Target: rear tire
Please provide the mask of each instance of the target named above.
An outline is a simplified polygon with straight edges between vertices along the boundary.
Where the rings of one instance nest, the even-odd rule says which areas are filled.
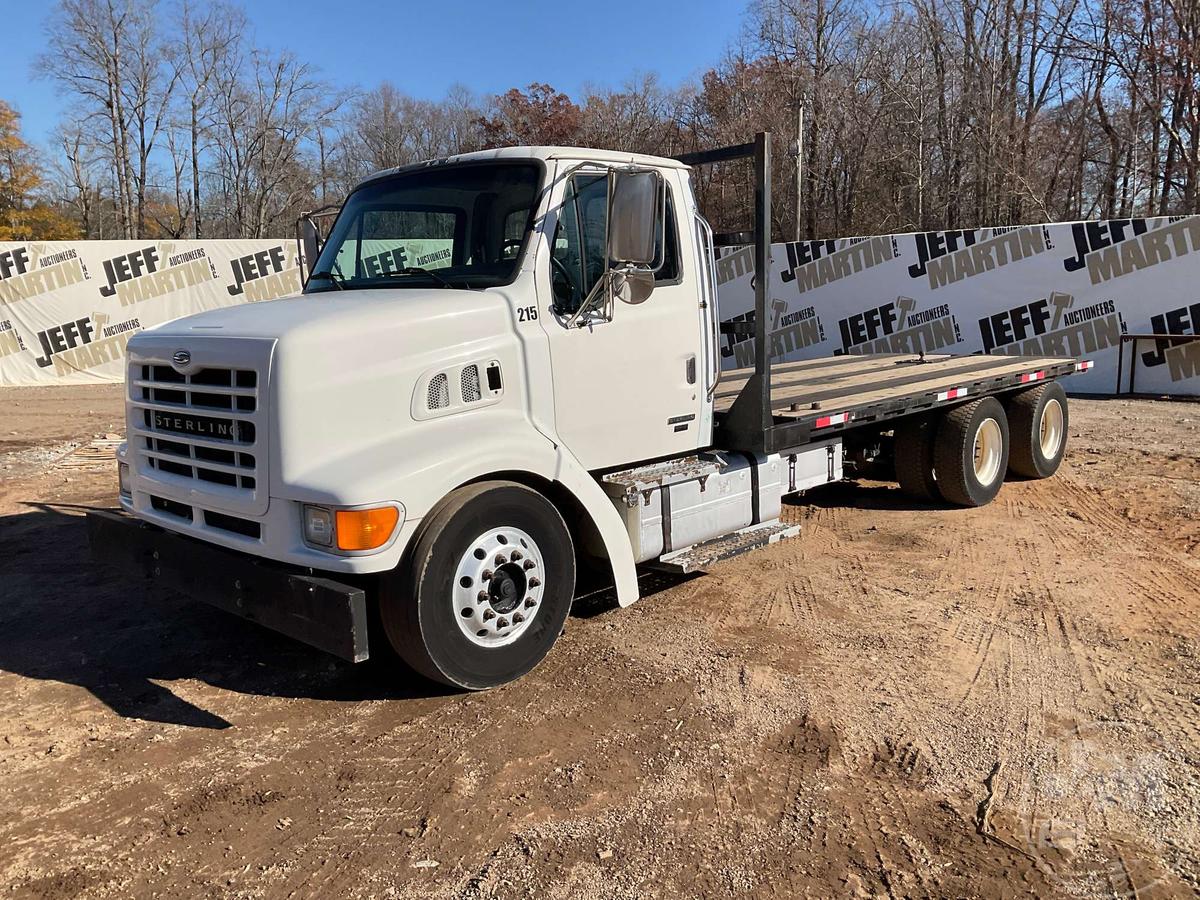
[[[935,442],[934,465],[937,472],[937,483],[945,500],[953,504],[969,507],[983,506],[994,498],[1002,486],[1009,456],[1009,430],[1004,408],[994,397],[986,397],[951,410],[942,417]]]
[[[902,493],[914,499],[928,502],[942,499],[934,474],[934,449],[938,423],[935,415],[913,416],[900,422],[894,431],[894,452],[895,474]]]
[[[1014,395],[1008,406],[1012,447],[1009,460],[1009,471],[1016,475],[1037,479],[1049,477],[1057,471],[1065,455],[1069,418],[1065,391],[1058,382],[1050,382]]]
[[[575,586],[575,556],[570,534],[558,510],[541,494],[515,482],[493,481],[471,485],[454,492],[427,520],[414,544],[409,563],[384,577],[381,587],[380,616],[385,633],[398,655],[412,668],[431,679],[460,689],[483,690],[511,681],[529,672],[544,658],[559,635],[569,613]]]

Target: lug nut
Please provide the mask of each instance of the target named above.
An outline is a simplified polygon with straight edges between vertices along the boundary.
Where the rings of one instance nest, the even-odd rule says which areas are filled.
[[[481,575],[481,580],[486,581],[490,580],[493,576],[493,570],[485,569]]]
[[[502,617],[497,620],[497,629],[508,627],[509,623],[507,619]]]
[[[525,600],[524,604],[525,608],[530,609],[536,606],[537,602],[534,598],[530,597]]]
[[[484,612],[482,617],[484,621],[488,621],[496,617],[496,613],[490,609],[486,609]]]
[[[516,624],[521,623],[525,621],[525,617],[519,613],[515,613],[512,618],[513,623]]]
[[[489,595],[487,591],[480,590],[477,595],[477,600],[482,603],[487,602],[489,598]]]
[[[540,580],[536,577],[531,577],[527,580],[530,587],[537,587],[541,584]]]
[[[502,566],[508,561],[502,554],[498,554],[495,558],[494,563],[497,567]]]
[[[514,550],[510,556],[510,561],[515,562],[523,558],[523,554],[518,550]]]
[[[536,567],[535,562],[531,559],[527,559],[524,563],[523,566],[525,570],[530,570]]]

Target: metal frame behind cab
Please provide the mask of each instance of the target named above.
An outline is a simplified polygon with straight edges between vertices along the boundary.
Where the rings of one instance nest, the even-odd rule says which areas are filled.
[[[771,133],[759,132],[751,143],[679,155],[672,158],[688,166],[698,166],[749,158],[754,160],[755,204],[753,236],[755,268],[755,313],[753,329],[755,345],[755,370],[721,419],[715,438],[728,448],[762,453],[777,450],[780,436],[775,435],[771,398],[770,354],[768,344],[767,296],[770,278],[771,214]]]

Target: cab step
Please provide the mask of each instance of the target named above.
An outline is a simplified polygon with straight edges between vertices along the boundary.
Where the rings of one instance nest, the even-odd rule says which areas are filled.
[[[650,564],[656,568],[680,574],[685,574],[702,570],[715,563],[796,535],[800,530],[800,525],[787,525],[776,521],[751,526],[709,541],[699,543],[684,549],[665,554]]]

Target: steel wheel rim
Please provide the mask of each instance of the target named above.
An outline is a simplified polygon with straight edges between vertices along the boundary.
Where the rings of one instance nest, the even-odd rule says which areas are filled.
[[[539,547],[529,534],[515,527],[503,526],[483,533],[472,540],[460,558],[449,593],[454,618],[460,630],[469,641],[481,647],[494,648],[511,644],[527,631],[542,608],[545,586],[544,559]]]
[[[999,423],[993,418],[987,418],[979,424],[975,432],[973,450],[974,471],[977,479],[983,486],[989,486],[994,483],[1000,472],[1003,446],[1003,436]]]
[[[1045,459],[1053,459],[1059,452],[1062,442],[1064,430],[1064,415],[1061,403],[1055,399],[1051,399],[1045,405],[1042,411],[1039,427],[1039,440],[1042,454]]]

